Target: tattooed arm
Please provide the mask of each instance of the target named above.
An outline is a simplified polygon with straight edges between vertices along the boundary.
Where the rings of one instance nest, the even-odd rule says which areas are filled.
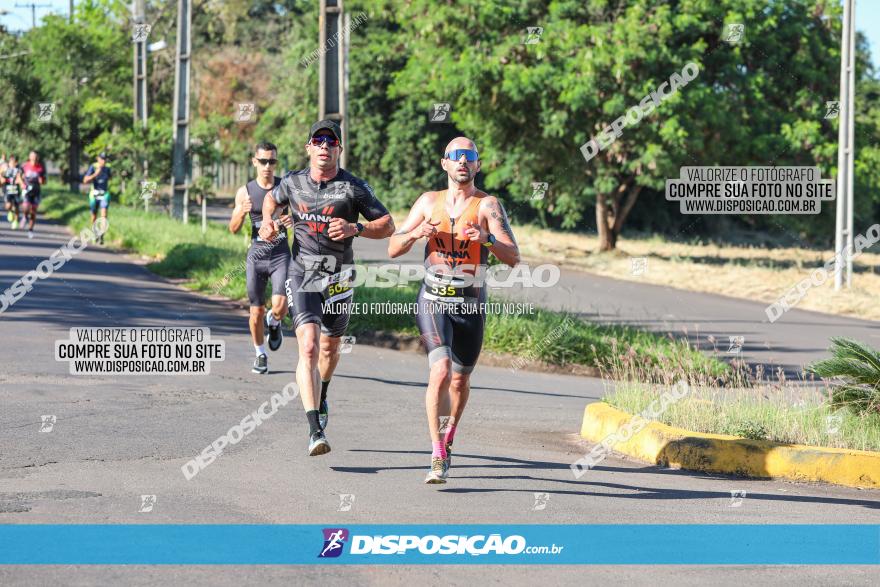
[[[496,243],[488,249],[502,262],[512,267],[520,262],[520,256],[518,246],[502,205],[495,196],[486,196],[480,206],[480,217],[487,221],[490,234],[494,235]]]

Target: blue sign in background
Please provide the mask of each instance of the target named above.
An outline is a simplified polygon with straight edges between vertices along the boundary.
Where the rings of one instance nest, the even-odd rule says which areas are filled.
[[[458,525],[139,525],[0,525],[0,564],[880,564],[880,525]],[[468,554],[422,554],[413,548],[402,554],[350,554],[352,536],[362,535],[471,536],[523,536],[528,546],[562,546],[559,554],[490,554],[475,556]],[[324,528],[345,528],[349,535],[340,557],[318,558],[324,546]]]

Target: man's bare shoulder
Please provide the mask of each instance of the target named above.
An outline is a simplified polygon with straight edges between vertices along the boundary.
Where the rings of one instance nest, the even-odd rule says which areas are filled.
[[[500,202],[496,196],[492,195],[478,189],[474,195],[480,199],[480,207],[484,209],[490,209],[497,205],[500,205]]]
[[[421,195],[416,202],[416,205],[420,205],[429,208],[433,207],[439,197],[443,197],[446,191],[428,191],[421,194]]]
[[[246,186],[242,186],[237,189],[235,196],[235,203],[237,204],[241,202],[249,196]]]

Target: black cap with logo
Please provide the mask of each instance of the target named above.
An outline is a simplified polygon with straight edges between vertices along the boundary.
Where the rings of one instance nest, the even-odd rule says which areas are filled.
[[[335,137],[335,138],[341,142],[342,136],[342,132],[340,127],[337,122],[327,119],[314,123],[311,127],[309,135],[310,140],[315,134],[321,130],[329,130]]]

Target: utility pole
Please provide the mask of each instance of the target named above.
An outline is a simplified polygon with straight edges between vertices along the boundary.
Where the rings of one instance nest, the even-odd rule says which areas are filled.
[[[855,0],[844,0],[844,5],[841,52],[839,122],[837,185],[835,251],[837,255],[846,255],[846,261],[835,263],[835,289],[840,290],[845,280],[847,288],[851,287],[852,276],[853,226],[853,175],[854,141],[855,43]]]
[[[140,123],[145,129],[147,124],[147,36],[135,34],[133,38],[134,52],[134,62],[133,66],[134,76],[134,125]],[[145,25],[145,15],[144,0],[134,0],[133,23],[137,31],[139,25]]]
[[[74,79],[73,81],[74,89],[73,93],[74,99],[71,105],[69,123],[69,128],[70,142],[68,151],[69,181],[69,190],[73,193],[78,193],[80,188],[80,179],[79,172],[81,156],[79,126],[78,96],[79,88],[82,79],[79,74],[74,74]],[[72,25],[74,21],[74,14],[72,9],[73,0],[70,1],[69,23]],[[70,59],[69,53],[67,58]]]
[[[191,0],[178,0],[177,38],[176,47],[175,87],[173,111],[174,121],[174,130],[172,168],[172,204],[171,209],[173,217],[182,219],[185,224],[188,220],[188,188],[190,183],[191,171],[189,133],[191,44],[190,28],[191,22]]]
[[[53,5],[47,4],[26,3],[24,4],[16,4],[16,7],[21,8],[25,8],[30,7],[32,12],[32,28],[36,27],[35,9],[38,7],[41,8],[48,8]],[[72,0],[71,3],[72,6]]]
[[[349,149],[346,113],[347,107],[347,65],[348,21],[343,9],[343,0],[320,0],[319,31],[319,119],[330,119],[339,123],[343,133],[342,141],[344,148],[340,156],[340,167],[345,168],[347,164],[347,156]]]
[[[140,123],[143,129],[147,129],[147,119],[148,115],[147,104],[148,97],[147,88],[147,35],[140,34],[145,21],[145,13],[144,0],[134,0],[133,11],[133,22],[136,34],[133,35],[133,67],[134,83],[133,94],[134,98],[133,123],[135,127]],[[145,181],[148,176],[148,162],[145,155],[142,161],[142,176]]]

